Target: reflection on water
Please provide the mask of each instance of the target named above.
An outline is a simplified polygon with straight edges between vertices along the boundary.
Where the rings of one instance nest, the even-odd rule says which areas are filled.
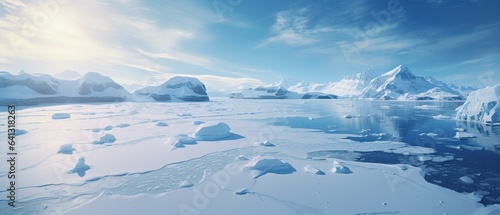
[[[420,167],[426,171],[426,181],[461,192],[473,192],[484,196],[481,203],[486,204],[495,204],[500,203],[500,154],[500,126],[493,127],[475,123],[469,123],[454,120],[455,108],[462,104],[458,102],[436,102],[432,103],[414,102],[351,101],[337,101],[330,103],[316,103],[311,110],[323,117],[318,118],[294,117],[270,120],[272,125],[320,130],[329,133],[353,134],[346,139],[362,142],[384,140],[395,140],[404,142],[411,145],[434,148],[437,152],[429,156],[405,155],[382,152],[358,152],[332,151],[310,152],[309,157],[333,157],[341,159],[347,158],[363,162],[371,162],[389,164],[407,164]],[[457,130],[473,134],[475,138],[454,139]],[[466,183],[460,180],[463,175],[472,179],[474,183]],[[344,115],[352,115],[354,118],[345,118]]]

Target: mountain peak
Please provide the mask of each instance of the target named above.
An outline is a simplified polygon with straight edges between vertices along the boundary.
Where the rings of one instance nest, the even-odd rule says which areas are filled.
[[[410,70],[410,69],[402,64],[400,65],[388,72],[382,75],[383,76],[388,76],[396,78],[399,78],[403,80],[412,80],[416,79],[416,77]]]

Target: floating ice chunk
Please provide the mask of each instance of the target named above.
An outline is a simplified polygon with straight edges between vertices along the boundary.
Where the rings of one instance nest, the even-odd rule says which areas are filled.
[[[157,125],[155,126],[164,127],[168,126],[169,125],[165,122],[159,122],[155,124]]]
[[[315,167],[308,165],[307,164],[304,168],[304,170],[305,172],[314,174],[319,175],[325,175],[325,172],[322,171]]]
[[[465,183],[470,184],[474,183],[474,180],[467,176],[463,176],[459,178],[459,180]]]
[[[192,114],[188,113],[180,113],[182,114],[178,114],[177,116],[182,117],[192,117]]]
[[[420,156],[419,155],[417,159],[422,162],[429,161],[433,159],[433,157],[424,155]]]
[[[244,189],[237,190],[235,193],[235,195],[245,195],[249,192],[248,189],[244,188]]]
[[[118,125],[115,127],[123,128],[128,127],[131,125],[129,124],[123,123]]]
[[[276,145],[272,143],[266,140],[267,141],[257,142],[256,141],[256,145],[259,145],[269,147],[273,147]]]
[[[344,115],[344,119],[345,118],[349,119],[355,117],[352,115]]]
[[[180,188],[188,188],[193,186],[193,183],[189,181],[185,180],[186,181],[182,181],[179,185]]]
[[[61,145],[57,153],[66,154],[73,154],[74,149],[75,150],[72,146],[72,144],[63,144],[65,145]]]
[[[426,135],[430,137],[436,137],[439,135],[435,133],[427,133]]]
[[[419,105],[421,106],[416,106],[413,108],[420,109],[435,109],[439,108],[438,106],[430,105]]]
[[[102,135],[98,141],[93,141],[94,144],[99,144],[110,143],[114,143],[116,140],[115,136],[111,134],[105,134],[103,135]]]
[[[448,156],[437,156],[432,158],[432,161],[435,162],[442,162],[449,161],[454,159],[454,157],[450,155],[446,155]]]
[[[28,133],[27,132],[26,130],[19,129],[15,129],[15,135],[18,136]]]
[[[290,174],[297,171],[296,170],[296,169],[288,163],[280,160],[278,159],[270,159],[254,158],[252,162],[247,165],[244,169],[247,170],[252,171],[253,169],[253,177],[254,179],[264,175],[268,173],[281,174]]]
[[[217,140],[222,139],[231,135],[230,131],[230,127],[225,123],[205,123],[200,125],[199,125],[195,133],[195,138],[198,140]]]
[[[56,113],[52,115],[52,119],[67,119],[71,117],[69,113]]]
[[[463,128],[454,128],[455,131],[461,132],[465,132],[467,130]]]
[[[390,109],[390,106],[380,106],[380,109]]]
[[[337,161],[335,161],[333,162],[334,166],[331,170],[332,173],[347,174],[349,174],[353,172],[347,167],[341,164]]]
[[[200,121],[193,121],[193,125],[200,125],[206,122]]]
[[[477,137],[474,134],[466,132],[456,132],[456,136],[455,134],[454,138],[459,139],[473,138]]]
[[[90,165],[89,167],[86,163],[85,165],[85,159],[82,157],[81,157],[73,169],[68,172],[70,174],[76,173],[81,177],[85,176],[85,172],[90,169]]]
[[[244,156],[244,155],[240,155],[236,157],[236,159],[241,161],[250,160]]]
[[[173,136],[168,139],[166,143],[172,146],[172,149],[180,148],[184,148],[186,144],[187,145],[192,145],[197,144],[196,139],[194,139],[194,138],[184,134],[180,134],[180,135]]]
[[[451,119],[451,117],[447,116],[445,116],[440,114],[436,116],[433,116],[434,119]]]

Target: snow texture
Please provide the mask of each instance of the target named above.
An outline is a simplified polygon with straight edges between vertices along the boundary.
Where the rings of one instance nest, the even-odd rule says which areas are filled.
[[[52,119],[67,119],[71,117],[72,116],[68,113],[56,113],[52,115]]]

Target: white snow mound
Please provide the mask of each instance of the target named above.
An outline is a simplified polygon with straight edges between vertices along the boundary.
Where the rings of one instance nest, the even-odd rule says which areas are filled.
[[[325,172],[322,171],[315,167],[308,165],[307,164],[304,168],[304,170],[305,172],[314,174],[319,175],[325,175]]]
[[[217,140],[222,139],[231,135],[230,131],[230,127],[225,123],[218,122],[220,123],[206,123],[199,125],[195,133],[195,138],[198,140]]]
[[[254,158],[244,169],[248,171],[253,171],[253,177],[254,179],[264,175],[268,173],[281,174],[290,174],[297,171],[296,170],[296,169],[288,163],[280,160],[278,159],[270,159]]]
[[[172,146],[172,149],[180,148],[184,148],[186,144],[187,145],[192,145],[197,144],[196,139],[194,139],[194,138],[184,134],[180,134],[180,135],[173,136],[168,139],[166,143]]]
[[[341,164],[337,161],[335,161],[333,162],[334,166],[331,170],[332,173],[347,174],[349,174],[353,172],[347,167]]]

